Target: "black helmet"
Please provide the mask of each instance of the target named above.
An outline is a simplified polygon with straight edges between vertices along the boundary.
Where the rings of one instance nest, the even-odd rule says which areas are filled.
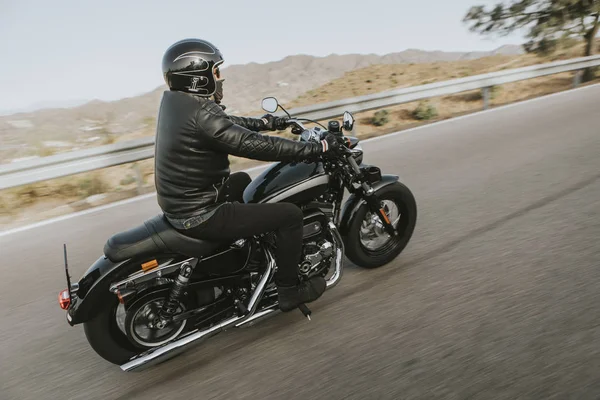
[[[214,94],[217,86],[217,82],[220,78],[219,66],[224,60],[221,53],[218,48],[207,41],[199,39],[185,39],[175,43],[168,48],[163,56],[162,65],[163,75],[166,82],[170,89],[176,91],[181,91],[208,97]]]

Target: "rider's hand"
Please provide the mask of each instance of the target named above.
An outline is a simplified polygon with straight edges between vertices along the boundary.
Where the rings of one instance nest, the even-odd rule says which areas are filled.
[[[342,145],[343,147],[343,139],[335,135],[331,134],[327,134],[321,142],[323,146],[323,152],[328,153],[338,154],[343,150]]]
[[[286,117],[277,117],[270,114],[266,114],[261,118],[264,123],[267,129],[272,131],[279,130],[285,130],[287,127],[287,122],[288,118]]]

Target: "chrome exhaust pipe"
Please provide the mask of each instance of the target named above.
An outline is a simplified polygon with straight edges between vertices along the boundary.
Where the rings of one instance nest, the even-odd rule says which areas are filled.
[[[268,260],[267,268],[251,297],[248,306],[249,313],[240,317],[233,317],[214,326],[206,330],[193,332],[173,342],[149,350],[131,359],[126,363],[119,367],[124,371],[141,371],[149,367],[165,361],[178,355],[185,351],[190,347],[195,344],[233,326],[238,327],[243,326],[267,317],[280,310],[276,304],[266,309],[256,312],[257,307],[264,294],[267,284],[271,280],[275,267],[275,259],[269,250],[265,251]],[[329,226],[336,245],[336,255],[333,275],[326,282],[328,290],[338,284],[343,274],[343,266],[344,246],[343,241],[335,225],[330,221]]]
[[[144,353],[142,353],[131,359],[126,363],[119,367],[124,371],[140,371],[157,364],[165,361],[185,351],[193,345],[197,344],[200,340],[205,339],[218,333],[236,324],[242,323],[253,316],[266,288],[267,284],[271,279],[274,272],[275,264],[274,256],[267,250],[265,252],[268,259],[267,268],[260,280],[248,304],[248,313],[240,317],[233,317],[218,324],[208,329],[191,333],[173,342],[171,342],[159,347],[153,348]]]
[[[235,327],[239,327],[246,326],[250,327],[259,320],[265,319],[269,316],[271,316],[275,313],[279,311],[278,305],[274,305],[258,312],[257,312],[247,319],[241,322],[236,324]]]
[[[336,245],[336,256],[334,260],[334,272],[330,278],[326,282],[327,291],[328,290],[338,284],[343,274],[343,270],[344,244],[342,239],[336,226],[333,222],[329,222],[329,227]],[[236,324],[235,327],[249,326],[258,321],[273,315],[276,312],[280,311],[277,304],[266,309],[259,311],[245,320]]]
[[[343,259],[345,252],[344,244],[340,234],[336,226],[333,222],[329,222],[329,228],[332,233],[333,239],[336,244],[336,251],[334,271],[333,275],[326,281],[327,289],[331,288],[338,284],[343,274]]]
[[[343,271],[344,244],[337,228],[333,222],[329,222],[329,227],[332,233],[333,239],[336,244],[336,256],[334,260],[334,273],[326,282],[328,290],[338,284],[342,276]],[[269,307],[254,314],[245,320],[236,324],[235,327],[250,326],[258,321],[273,315],[275,313],[280,311],[277,304]]]

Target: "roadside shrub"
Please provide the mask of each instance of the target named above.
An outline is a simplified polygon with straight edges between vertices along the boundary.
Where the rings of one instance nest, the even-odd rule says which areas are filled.
[[[133,183],[137,180],[136,179],[134,176],[130,175],[128,175],[120,181],[120,185],[125,186]]]
[[[13,209],[9,203],[8,199],[4,198],[1,193],[0,196],[0,216],[6,215],[10,215],[13,210]]]
[[[20,187],[15,190],[14,195],[18,200],[20,204],[25,205],[29,205],[33,203],[40,195],[39,187],[34,184],[30,184],[32,185],[28,185]]]
[[[379,110],[381,111],[377,111],[371,119],[371,123],[376,126],[382,126],[389,122],[388,114],[389,114],[387,110]]]
[[[47,157],[56,154],[56,152],[54,149],[45,147],[41,147],[37,152],[40,157]]]
[[[116,142],[117,140],[117,136],[111,133],[107,133],[102,140],[102,144],[112,144]]]
[[[490,99],[494,99],[500,94],[501,90],[501,86],[495,85],[491,87],[490,88]]]
[[[84,197],[87,197],[92,195],[104,193],[109,190],[106,184],[98,174],[93,175],[85,178],[79,182],[79,194]]]
[[[438,116],[437,108],[433,105],[428,102],[424,102],[422,101],[413,112],[413,117],[419,120],[428,120],[434,118]]]

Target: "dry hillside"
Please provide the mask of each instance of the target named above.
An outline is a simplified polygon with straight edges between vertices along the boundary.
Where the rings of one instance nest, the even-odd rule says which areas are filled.
[[[40,156],[144,136],[151,135],[159,103],[164,87],[142,95],[111,102],[93,101],[78,107],[59,109],[49,109],[0,117],[0,163],[28,156]],[[505,46],[491,52],[433,52],[410,50],[384,55],[332,55],[325,57],[316,57],[304,55],[289,56],[279,61],[262,64],[252,63],[244,65],[234,65],[224,68],[226,97],[224,102],[231,113],[243,114],[259,107],[260,99],[268,95],[276,95],[284,102],[289,102],[304,93],[342,76],[346,72],[372,65],[407,63],[425,63],[439,61],[469,60],[495,54],[516,54],[522,52],[519,46]]]
[[[284,105],[288,108],[310,105],[352,97],[376,93],[388,90],[503,70],[578,57],[583,53],[583,45],[575,45],[559,50],[551,56],[541,57],[529,54],[517,55],[497,55],[471,60],[417,64],[391,65],[378,65],[347,72],[341,77],[308,92]],[[356,114],[357,122],[354,134],[363,138],[383,134],[423,123],[447,118],[481,109],[483,103],[480,90],[420,102],[408,103],[381,110],[370,111]],[[564,73],[503,85],[492,89],[490,105],[496,106],[530,98],[571,88],[574,73]],[[597,44],[600,53],[600,39]]]

